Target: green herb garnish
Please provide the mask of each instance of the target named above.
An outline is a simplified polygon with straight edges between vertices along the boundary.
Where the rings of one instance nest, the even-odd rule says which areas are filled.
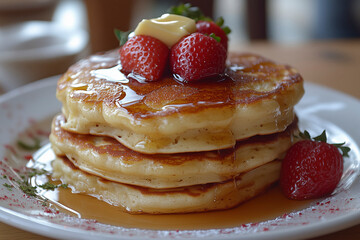
[[[36,197],[37,195],[37,187],[35,186],[30,185],[27,181],[24,181],[20,182],[19,180],[18,185],[19,183],[19,187],[26,195]]]
[[[13,186],[9,184],[5,183],[2,185],[8,189],[8,190],[12,191]]]
[[[17,184],[20,190],[22,190],[26,195],[34,197],[37,197],[39,187],[40,188],[45,190],[49,190],[53,191],[57,188],[64,188],[64,189],[68,188],[68,184],[59,184],[57,185],[50,182],[47,182],[43,184],[37,185],[39,184],[32,185],[31,183],[31,179],[36,176],[44,175],[48,175],[49,173],[50,172],[44,169],[28,168],[28,169],[23,175],[19,175],[20,179],[16,181]],[[6,183],[2,185],[6,187],[10,190],[13,186]],[[2,178],[6,178],[5,174]]]
[[[18,146],[24,150],[32,151],[40,149],[41,145],[41,143],[39,139],[35,138],[32,140],[34,140],[34,144],[32,145],[25,143],[24,142],[20,140],[17,142]]]
[[[34,177],[35,176],[46,175],[50,173],[48,171],[44,169],[40,169],[30,168],[30,170],[31,171],[27,172],[27,177],[30,178]]]
[[[56,189],[57,187],[58,186],[54,184],[49,182],[47,182],[41,185],[38,185],[38,187],[39,187],[46,190],[50,190],[52,191]]]
[[[45,182],[47,183],[40,185],[36,185],[39,187],[46,190],[50,190],[52,191],[56,189],[57,188],[64,188],[64,189],[68,188],[68,184],[62,184],[56,185],[52,183],[48,182]]]
[[[43,205],[44,207],[48,205],[48,200],[49,199],[45,198],[42,203],[42,207]]]

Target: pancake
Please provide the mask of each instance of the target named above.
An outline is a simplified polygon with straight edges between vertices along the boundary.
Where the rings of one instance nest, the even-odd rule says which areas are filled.
[[[292,124],[283,132],[265,136],[256,136],[246,140],[239,142],[232,148],[224,150],[216,151],[170,154],[144,154],[136,152],[125,147],[120,143],[109,137],[101,137],[97,136],[72,133],[64,130],[61,127],[65,122],[64,116],[59,115],[54,118],[50,138],[53,150],[58,156],[65,156],[78,168],[84,171],[111,181],[153,188],[168,188],[179,187],[224,181],[235,177],[240,174],[277,159],[282,158],[285,153],[292,144],[292,136],[297,130],[297,120]]]
[[[62,103],[62,111],[68,121],[62,127],[75,133],[109,136],[113,137],[125,146],[135,151],[149,154],[162,153],[175,153],[208,151],[229,148],[234,146],[236,142],[256,135],[265,135],[284,131],[294,120],[294,105],[299,101],[303,94],[303,79],[295,69],[288,66],[275,63],[263,57],[251,54],[230,54],[228,60],[226,74],[220,78],[194,83],[182,84],[169,75],[157,82],[145,83],[132,78],[128,78],[120,72],[121,66],[117,49],[109,52],[92,56],[75,64],[59,79],[57,89],[57,97]]]
[[[81,193],[93,196],[110,204],[121,208],[125,211],[132,213],[149,213],[154,214],[198,212],[225,209],[233,207],[259,194],[279,179],[281,162],[279,161],[273,161],[248,172],[244,173],[233,179],[226,181],[212,184],[196,185],[188,187],[163,189],[159,190],[112,182],[84,172],[78,169],[65,158],[58,158],[52,162],[53,170],[53,177],[56,179],[61,179],[62,182],[70,185],[74,192]]]

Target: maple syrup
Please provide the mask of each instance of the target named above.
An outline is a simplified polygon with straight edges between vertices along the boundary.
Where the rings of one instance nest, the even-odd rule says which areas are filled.
[[[73,193],[70,188],[65,189],[59,188],[54,191],[47,191],[42,195],[46,198],[61,211],[80,218],[89,219],[93,219],[101,223],[130,228],[150,229],[159,230],[188,230],[203,229],[226,228],[241,226],[242,224],[255,223],[273,219],[295,211],[303,209],[309,206],[312,201],[296,201],[287,199],[282,193],[279,186],[275,185],[270,189],[258,196],[234,208],[227,210],[206,212],[202,213],[176,214],[162,214],[158,215],[144,214],[131,214],[124,212],[122,208],[114,206],[90,196],[83,194]]]
[[[161,80],[150,84],[132,80],[120,72],[121,65],[118,61],[118,55],[116,51],[102,55],[92,56],[86,61],[72,67],[58,83],[58,90],[59,94],[67,88],[73,88],[72,97],[80,101],[103,102],[109,105],[117,105],[136,119],[142,119],[153,118],[176,112],[191,113],[209,108],[224,107],[231,109],[235,108],[237,103],[248,104],[273,95],[275,91],[250,91],[251,85],[262,81],[266,82],[266,76],[277,72],[278,66],[266,59],[255,56],[246,56],[241,64],[236,62],[237,57],[233,58],[233,65],[229,68],[225,77],[214,81],[208,81],[185,85],[170,76],[165,77]],[[243,224],[266,221],[303,208],[309,205],[310,201],[296,201],[285,199],[277,185],[262,194],[232,209],[226,210],[201,213],[152,215],[148,214],[131,214],[124,212],[122,208],[114,206],[87,195],[72,193],[71,189],[63,189],[59,188],[54,191],[47,191],[42,195],[60,210],[75,216],[87,219],[94,219],[99,222],[129,228],[135,228],[165,230],[182,230],[224,228],[235,227]],[[302,81],[301,76],[295,72],[288,76],[286,84],[295,84]],[[261,67],[263,74],[255,77],[251,74],[241,74],[237,71],[253,73]],[[281,66],[282,70],[290,72],[289,66]],[[249,88],[242,87],[249,83]],[[284,108],[289,107],[284,102]],[[48,162],[53,159],[47,157]],[[84,88],[83,82],[88,86]]]
[[[228,60],[230,64],[223,75],[212,77],[193,83],[185,83],[177,81],[175,77],[166,73],[161,80],[148,83],[131,75],[127,75],[122,72],[118,51],[111,51],[103,54],[94,55],[72,66],[59,81],[57,91],[61,100],[64,91],[71,89],[71,98],[86,102],[91,102],[91,104],[104,103],[110,106],[114,105],[137,120],[153,118],[180,113],[184,114],[198,112],[210,108],[234,108],[239,104],[249,104],[272,97],[276,94],[282,94],[283,90],[288,88],[292,85],[296,85],[303,81],[301,75],[288,66],[277,64],[265,58],[250,54],[238,54],[230,55]],[[279,103],[285,107],[290,103]]]
[[[130,214],[126,212],[120,207],[113,206],[92,196],[72,192],[71,188],[58,188],[53,191],[43,191],[40,194],[47,199],[49,203],[60,211],[82,219],[93,219],[101,223],[130,228],[135,228],[161,230],[189,230],[202,229],[229,228],[238,226],[249,223],[256,223],[277,218],[289,213],[303,209],[307,207],[311,204],[312,200],[298,201],[287,199],[282,193],[280,187],[276,184],[265,192],[250,200],[234,208],[227,210],[215,211],[200,213],[176,214],[162,214],[158,215],[144,214]],[[51,172],[51,161],[56,157],[48,144],[34,154],[34,159],[36,164],[29,167],[34,167],[38,166]],[[42,184],[50,180],[43,174],[42,176],[37,176],[33,183]],[[54,181],[53,184],[59,184],[59,181]]]

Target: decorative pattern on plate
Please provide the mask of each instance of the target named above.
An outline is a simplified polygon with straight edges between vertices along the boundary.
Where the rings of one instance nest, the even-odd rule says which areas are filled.
[[[0,154],[0,205],[0,220],[23,229],[48,236],[54,236],[62,238],[95,239],[139,239],[143,238],[164,239],[191,239],[195,238],[218,239],[242,239],[249,238],[254,239],[273,238],[282,239],[297,238],[300,233],[303,238],[319,235],[344,228],[360,222],[360,184],[358,180],[360,156],[360,150],[356,143],[360,138],[359,133],[351,131],[360,119],[359,113],[355,113],[350,108],[359,108],[360,102],[341,94],[315,85],[307,84],[306,88],[307,94],[297,110],[300,117],[300,128],[317,133],[326,128],[330,140],[335,142],[346,141],[351,148],[350,158],[345,159],[345,169],[341,184],[334,195],[314,202],[308,207],[302,210],[289,213],[267,221],[244,224],[233,228],[202,230],[151,230],[121,227],[104,224],[94,220],[82,219],[71,213],[67,214],[59,211],[57,206],[41,197],[30,197],[20,190],[17,182],[23,180],[21,176],[32,167],[38,167],[34,163],[33,159],[43,156],[44,149],[33,154],[33,151],[25,151],[19,147],[17,141],[20,140],[30,146],[35,146],[32,140],[39,139],[39,145],[44,146],[47,142],[47,137],[50,126],[50,117],[60,110],[59,105],[54,97],[55,85],[55,80],[39,82],[3,96],[0,100]],[[346,115],[352,120],[342,124],[337,115]],[[39,188],[39,196],[44,191]]]

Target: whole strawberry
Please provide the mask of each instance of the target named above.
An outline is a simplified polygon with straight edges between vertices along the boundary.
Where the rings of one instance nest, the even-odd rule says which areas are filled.
[[[183,38],[171,48],[170,57],[170,66],[173,73],[177,78],[186,82],[191,82],[203,79],[209,77],[221,74],[224,72],[226,59],[227,55],[226,50],[222,45],[213,38],[200,33],[194,33]]]
[[[122,67],[122,71],[126,73],[132,73],[139,76],[143,78],[147,81],[155,81],[160,79],[167,65],[169,50],[167,46],[164,43],[157,39],[149,36],[142,35],[138,35],[131,38],[121,47],[120,51],[120,59]]]
[[[342,151],[344,156],[347,156],[347,152],[351,149],[341,146],[344,144],[336,144],[334,145],[326,143],[326,136],[325,131],[319,136],[312,139],[311,138],[308,132],[300,135],[305,136],[306,140],[302,140],[294,144],[288,151],[284,159],[283,158],[280,180],[280,184],[283,192],[288,198],[298,200],[310,199],[322,197],[331,194],[337,186],[341,178],[343,171],[343,157],[339,151],[338,146]]]
[[[220,38],[220,42],[224,47],[227,51],[228,45],[228,38],[226,32],[219,26],[214,22],[212,21],[198,21],[196,24],[197,32],[199,32],[208,35],[213,34],[218,37]]]

